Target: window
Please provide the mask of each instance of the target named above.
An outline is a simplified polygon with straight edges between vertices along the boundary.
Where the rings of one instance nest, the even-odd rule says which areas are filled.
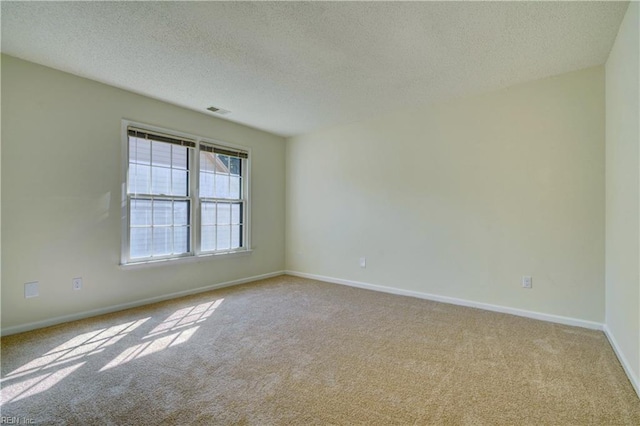
[[[122,264],[144,263],[149,261],[244,251],[248,251],[248,166],[249,154],[247,150],[223,145],[197,137],[184,137],[162,130],[142,128],[125,122],[126,130],[125,191],[126,201],[123,205],[123,233]]]
[[[248,158],[247,153],[236,152],[212,146],[200,144],[200,174],[201,248],[202,252],[237,249],[243,246],[243,213],[246,208],[243,196],[243,180],[242,176],[243,160]]]

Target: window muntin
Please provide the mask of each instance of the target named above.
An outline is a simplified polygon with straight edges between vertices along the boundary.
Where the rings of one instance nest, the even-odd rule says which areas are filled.
[[[135,127],[126,123],[126,174],[125,179],[126,207],[123,211],[123,250],[122,263],[144,263],[156,260],[208,254],[248,251],[249,238],[247,221],[248,213],[248,152],[243,150],[217,144],[196,138],[191,139]]]

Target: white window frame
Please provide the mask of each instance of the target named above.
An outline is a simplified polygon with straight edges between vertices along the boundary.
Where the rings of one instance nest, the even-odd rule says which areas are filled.
[[[179,262],[193,260],[202,260],[206,258],[250,253],[252,249],[251,242],[251,193],[250,189],[251,175],[251,149],[247,147],[200,136],[146,124],[128,120],[122,120],[121,130],[122,150],[121,218],[122,228],[120,265],[124,267],[170,262]],[[189,252],[175,255],[161,256],[155,256],[147,258],[130,258],[130,208],[128,188],[129,152],[129,140],[128,131],[130,127],[136,128],[173,137],[194,140],[197,146],[189,150],[189,194],[186,198],[190,199],[190,207],[189,228],[191,245]],[[242,216],[242,246],[240,248],[201,252],[201,202],[199,189],[200,183],[200,143],[205,145],[218,147],[225,150],[245,152],[249,157],[242,160],[241,186],[243,207]]]

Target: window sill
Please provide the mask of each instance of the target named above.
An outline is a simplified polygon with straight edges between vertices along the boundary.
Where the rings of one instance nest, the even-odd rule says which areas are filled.
[[[139,269],[164,265],[164,266],[188,263],[196,263],[216,259],[227,259],[233,257],[237,257],[249,255],[253,252],[252,248],[251,249],[243,250],[227,252],[211,253],[173,258],[169,258],[145,261],[133,262],[123,264],[119,264],[120,269],[126,270]]]

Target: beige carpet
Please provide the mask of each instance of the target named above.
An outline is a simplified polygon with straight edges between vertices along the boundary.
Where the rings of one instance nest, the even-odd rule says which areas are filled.
[[[603,333],[507,315],[285,276],[3,338],[1,358],[2,415],[36,420],[36,424],[139,424],[320,424],[583,425],[640,425],[640,403]]]

